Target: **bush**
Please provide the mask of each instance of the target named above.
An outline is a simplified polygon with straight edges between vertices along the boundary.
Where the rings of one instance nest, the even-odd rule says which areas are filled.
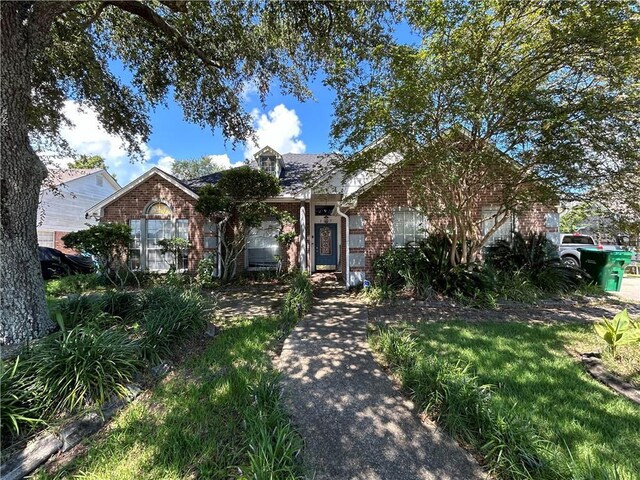
[[[123,320],[127,320],[131,319],[141,312],[141,300],[139,294],[133,292],[120,290],[109,290],[102,296],[102,308],[104,312],[114,316],[119,317]]]
[[[308,274],[299,271],[295,271],[292,275],[290,283],[290,288],[284,298],[284,302],[281,315],[286,320],[295,323],[302,315],[310,310],[313,297],[313,292],[311,283]]]
[[[516,231],[511,242],[504,240],[499,240],[487,248],[485,258],[487,263],[501,273],[508,274],[515,274],[519,272],[527,276],[535,287],[542,291],[550,293],[562,293],[576,290],[584,281],[584,273],[580,269],[564,266],[561,261],[557,246],[542,233],[530,233],[527,237]]]
[[[45,282],[45,291],[47,295],[56,297],[73,293],[82,293],[90,290],[94,290],[102,286],[102,281],[99,275],[92,273],[90,274],[80,274],[72,275],[50,280]]]
[[[41,395],[38,400],[47,412],[52,413],[68,409],[72,411],[91,403],[103,403],[111,393],[122,396],[126,393],[126,384],[132,381],[133,376],[139,366],[137,345],[121,330],[112,328],[105,330],[94,325],[88,324],[54,333],[34,346],[25,362],[26,376],[31,378],[41,389]]]
[[[42,422],[41,411],[37,402],[39,395],[36,384],[25,377],[20,356],[11,363],[0,363],[0,424],[3,444],[10,438]]]
[[[217,261],[214,256],[210,256],[203,259],[198,263],[196,280],[196,284],[202,288],[212,288],[216,286],[218,282],[217,273]]]
[[[169,356],[177,343],[199,331],[203,331],[207,323],[204,313],[204,303],[202,297],[196,292],[192,290],[183,290],[172,287],[157,287],[146,291],[142,302],[148,307],[144,309],[140,323],[141,328],[139,341],[142,357],[145,361],[154,364]]]
[[[105,301],[102,295],[90,294],[80,294],[76,295],[72,295],[59,301],[53,309],[53,314],[57,316],[59,323],[61,319],[66,329],[70,329],[82,324],[90,322],[99,323],[103,324],[105,319],[104,311],[105,305]],[[59,317],[55,314],[59,312]]]

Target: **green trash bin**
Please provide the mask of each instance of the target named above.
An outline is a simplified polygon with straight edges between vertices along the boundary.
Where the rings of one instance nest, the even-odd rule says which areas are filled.
[[[633,257],[633,253],[628,251],[615,250],[609,251],[593,248],[579,248],[581,256],[580,262],[582,267],[604,291],[620,291],[624,274],[625,268],[631,261]]]

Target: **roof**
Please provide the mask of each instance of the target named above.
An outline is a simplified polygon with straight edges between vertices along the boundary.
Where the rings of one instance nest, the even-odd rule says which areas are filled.
[[[89,209],[85,212],[90,215],[97,214],[102,215],[102,209],[120,197],[133,189],[145,181],[150,177],[154,175],[158,175],[182,190],[187,194],[195,199],[198,199],[198,195],[183,182],[172,175],[165,172],[157,167],[153,167],[142,175],[122,188]]]
[[[330,161],[334,156],[331,154],[301,154],[289,153],[282,156],[284,167],[280,177],[280,182],[285,196],[292,196],[304,188],[306,183],[311,179],[320,175],[329,165]],[[197,192],[199,189],[208,184],[213,184],[217,183],[221,176],[222,172],[218,172],[188,180],[182,182],[186,187]],[[258,168],[257,164],[251,164],[251,168]]]
[[[94,168],[92,169],[57,169],[49,171],[50,177],[49,186],[58,185],[99,172],[103,170],[102,168]]]

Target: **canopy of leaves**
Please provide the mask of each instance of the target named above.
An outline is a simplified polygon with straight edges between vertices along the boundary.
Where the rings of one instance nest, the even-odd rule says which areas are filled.
[[[280,191],[279,179],[260,170],[245,166],[223,171],[216,185],[206,185],[199,192],[199,198],[195,209],[207,217],[234,215],[240,214],[248,218],[255,214],[260,217],[264,213],[263,202],[267,198],[277,196]]]
[[[397,44],[375,48],[368,62],[346,65],[330,79],[339,90],[335,104],[337,113],[332,132],[342,151],[356,151],[367,145],[348,166],[353,170],[369,165],[388,151],[399,152],[410,158],[425,158],[424,149],[456,126],[464,127],[473,146],[481,156],[491,143],[514,159],[515,168],[509,180],[514,185],[534,183],[541,177],[560,190],[571,191],[593,184],[640,161],[640,18],[637,3],[632,0],[547,2],[488,0],[473,2],[465,0],[431,0],[403,3],[403,17],[421,41],[410,45]]]
[[[178,178],[183,180],[192,179],[216,173],[224,170],[224,167],[212,161],[211,156],[204,156],[198,159],[182,160],[176,160],[172,167],[172,174]]]
[[[92,255],[95,257],[103,269],[108,270],[114,265],[114,262],[125,258],[131,239],[131,229],[128,225],[119,223],[101,223],[103,224],[93,225],[86,229],[73,232],[67,234],[62,239],[66,247],[75,250]]]
[[[307,84],[319,68],[357,54],[368,43],[385,36],[382,24],[387,13],[383,4],[371,3],[311,1],[307,2],[217,1],[179,2],[166,0],[147,2],[131,0],[115,2],[39,2],[34,9],[35,17],[54,18],[50,41],[36,55],[32,86],[31,111],[28,118],[32,132],[46,144],[62,145],[59,128],[67,122],[62,113],[63,102],[70,98],[95,110],[105,131],[122,137],[132,154],[141,157],[140,145],[150,135],[147,108],[162,104],[171,93],[183,110],[186,120],[202,126],[220,128],[224,137],[236,141],[251,137],[253,120],[241,102],[248,85],[255,85],[263,101],[276,78],[283,93],[304,99],[310,96]],[[108,65],[117,58],[132,75],[130,82],[126,82],[112,73]]]
[[[73,169],[88,169],[99,168],[106,169],[105,159],[99,155],[80,155],[77,159],[68,164],[68,168]]]

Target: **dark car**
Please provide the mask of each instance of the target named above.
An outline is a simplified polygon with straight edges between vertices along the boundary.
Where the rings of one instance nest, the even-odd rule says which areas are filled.
[[[95,272],[95,265],[91,258],[80,255],[72,255],[66,254],[56,249],[45,247],[38,247],[39,256],[43,278],[46,280],[67,275],[83,273],[82,274]]]

